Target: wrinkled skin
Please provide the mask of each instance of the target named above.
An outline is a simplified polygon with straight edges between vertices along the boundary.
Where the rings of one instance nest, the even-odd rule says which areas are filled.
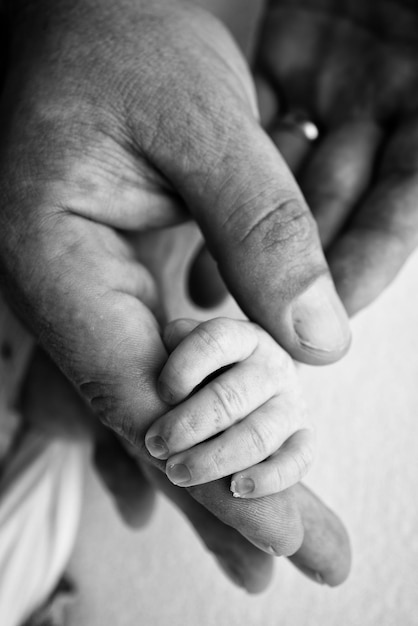
[[[227,282],[244,310],[259,322],[297,358],[318,364],[336,360],[348,349],[349,333],[344,313],[334,291],[313,222],[296,185],[280,156],[256,123],[254,98],[246,67],[231,39],[216,20],[183,2],[72,2],[11,2],[12,35],[6,79],[1,101],[0,176],[2,207],[0,214],[0,251],[3,288],[15,308],[97,416],[134,447],[136,458],[163,470],[145,451],[142,437],[152,421],[167,409],[157,394],[156,379],[167,356],[157,321],[164,318],[158,287],[148,269],[137,261],[131,233],[168,226],[187,218],[186,206],[201,226]],[[214,551],[223,552],[233,533],[235,550],[229,552],[229,567],[239,571],[245,587],[254,592],[264,587],[271,573],[271,556],[252,546],[282,554],[298,553],[298,565],[306,571],[319,572],[328,584],[340,583],[349,571],[349,542],[336,517],[302,487],[253,502],[232,500],[226,480],[184,491],[168,486],[163,474],[156,474]],[[117,451],[102,454],[102,469]],[[294,326],[296,309],[298,329],[306,341],[302,342]],[[308,305],[316,286],[313,309]],[[273,234],[266,238],[266,224]]]
[[[317,223],[337,289],[349,314],[354,314],[375,300],[394,278],[418,243],[418,48],[418,8],[412,0],[272,0],[267,4],[255,60],[255,72],[262,117],[272,139],[294,172]],[[205,251],[201,256],[198,276],[192,276],[191,292],[197,301],[206,307],[221,299],[225,288],[220,280],[216,281],[211,268],[211,291],[201,295],[198,289],[202,274],[209,273],[210,262]],[[301,112],[305,118],[314,120],[320,130],[320,138],[311,145],[294,129],[283,127],[282,119],[290,112]]]
[[[385,289],[418,243],[418,5],[411,0],[272,0],[267,7],[259,38],[259,46],[256,62],[257,72],[269,86],[276,99],[276,110],[270,105],[268,124],[273,136],[280,116],[287,112],[301,110],[320,127],[320,139],[306,151],[296,168],[301,188],[317,222],[336,286],[349,313],[353,314],[370,303]],[[278,137],[277,148],[287,151]]]

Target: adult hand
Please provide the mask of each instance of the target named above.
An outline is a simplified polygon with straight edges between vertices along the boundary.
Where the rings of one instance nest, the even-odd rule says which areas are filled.
[[[0,175],[3,204],[0,216],[0,250],[3,283],[10,300],[56,362],[102,420],[137,448],[139,457],[163,469],[163,465],[151,459],[144,447],[144,434],[153,420],[167,410],[156,389],[156,379],[167,356],[158,328],[159,300],[157,287],[149,271],[137,262],[129,232],[171,225],[186,218],[185,205],[200,224],[228,284],[246,313],[270,332],[297,359],[320,364],[339,358],[348,347],[349,335],[345,313],[335,293],[312,220],[298,188],[277,151],[256,123],[252,89],[245,65],[230,38],[217,21],[187,3],[155,1],[133,2],[21,0],[10,5],[13,33],[1,110]],[[259,500],[256,505],[231,499],[226,481],[189,489],[194,498],[260,548],[291,555],[302,542],[303,528],[295,498],[308,503],[300,489]],[[346,576],[348,557],[335,541],[342,537],[331,523],[323,537],[321,560],[305,549],[304,564],[333,584]],[[320,527],[329,513],[308,505]]]
[[[418,7],[407,0],[353,0],[343,3],[337,0],[271,0],[265,15],[256,65],[259,76],[260,96],[267,105],[266,114],[272,136],[284,156],[293,151],[300,138],[290,137],[288,125],[283,133],[282,115],[301,112],[316,123],[321,131],[316,143],[306,144],[305,158],[298,162],[297,174],[303,192],[317,222],[337,289],[349,313],[354,313],[374,300],[394,277],[418,242],[418,213],[416,209],[418,184]]]

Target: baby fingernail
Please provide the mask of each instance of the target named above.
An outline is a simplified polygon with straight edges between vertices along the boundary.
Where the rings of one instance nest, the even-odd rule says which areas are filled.
[[[182,464],[172,464],[167,467],[166,473],[171,482],[177,485],[180,485],[189,482],[191,479],[191,475],[189,470],[186,465]]]
[[[292,307],[292,316],[294,328],[302,347],[313,352],[337,353],[345,351],[349,345],[351,336],[346,312],[336,292],[331,280],[326,276],[321,276],[310,287],[297,298]]]
[[[232,480],[230,488],[232,492],[234,497],[238,498],[249,494],[254,491],[255,485],[254,481],[250,478],[243,477],[236,480]]]
[[[160,459],[164,459],[168,457],[169,453],[168,447],[163,439],[159,436],[153,436],[146,440],[145,444],[150,454],[154,457]]]

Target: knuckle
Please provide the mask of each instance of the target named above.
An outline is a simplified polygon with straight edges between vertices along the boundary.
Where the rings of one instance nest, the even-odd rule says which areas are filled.
[[[200,421],[194,413],[187,411],[178,416],[174,421],[170,421],[169,428],[166,429],[166,440],[177,440],[182,442],[183,446],[192,444],[200,439],[200,426],[199,428]]]
[[[216,380],[211,383],[211,389],[214,396],[214,410],[219,422],[225,422],[225,417],[228,424],[234,421],[244,412],[243,397],[240,390],[220,380]]]
[[[182,456],[182,462],[185,462],[190,470],[194,480],[197,482],[206,483],[223,477],[229,473],[226,469],[228,458],[223,447],[220,443],[218,446],[207,449],[203,446],[197,446],[186,452]]]
[[[261,421],[253,424],[248,428],[249,444],[252,450],[257,452],[262,458],[266,458],[270,453],[270,443],[273,439],[270,430],[266,427],[265,423]]]
[[[218,320],[212,320],[211,323],[205,323],[200,325],[196,330],[196,334],[197,340],[201,346],[202,350],[207,354],[211,355],[224,352],[224,334],[220,328],[220,324]]]
[[[241,236],[241,243],[248,243],[254,239],[260,241],[264,249],[269,250],[274,250],[278,248],[292,248],[293,246],[302,247],[310,245],[314,233],[316,229],[314,220],[307,208],[302,201],[296,198],[289,198],[287,199],[280,199],[274,207],[249,225]]]

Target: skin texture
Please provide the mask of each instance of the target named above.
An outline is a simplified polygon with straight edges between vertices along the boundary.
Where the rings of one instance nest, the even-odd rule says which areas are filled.
[[[349,313],[353,314],[370,303],[386,288],[418,243],[418,41],[418,9],[415,1],[401,0],[272,0],[267,7],[259,38],[256,66],[259,79],[275,101],[266,114],[266,121],[273,136],[279,119],[287,111],[303,111],[320,126],[320,139],[308,148],[295,169],[303,192],[316,220],[337,289]],[[275,142],[282,153],[286,153],[285,139],[279,137]]]
[[[300,192],[278,152],[257,124],[254,94],[245,63],[228,34],[217,21],[185,2],[78,2],[42,0],[10,3],[12,41],[0,112],[0,183],[3,206],[0,215],[0,251],[2,286],[12,304],[97,417],[131,445],[135,458],[162,470],[163,464],[151,458],[144,446],[144,435],[151,423],[168,409],[157,394],[157,378],[167,357],[158,322],[165,321],[157,284],[146,266],[137,261],[131,234],[178,223],[192,214],[198,221],[227,282],[243,309],[295,357],[314,364],[335,361],[346,351],[350,338],[346,317],[332,285],[315,227]],[[247,590],[259,590],[260,571],[269,572],[271,555],[257,552],[258,572],[252,572],[245,557],[256,554],[245,538],[268,553],[292,555],[303,542],[304,522],[299,514],[311,501],[303,487],[253,502],[232,500],[227,480],[190,488],[186,507],[184,493],[179,498],[202,532],[203,509],[215,525],[232,526],[243,557],[239,564]],[[335,516],[318,502],[308,522],[324,529],[319,559],[304,546],[300,557],[303,568],[331,572],[330,585],[345,579],[349,568],[349,544]],[[101,459],[112,458],[105,446]]]
[[[166,474],[172,482],[183,487],[200,484],[230,476],[233,496],[255,498],[279,492],[299,482],[308,471],[314,457],[314,437],[293,362],[287,354],[265,331],[251,322],[226,318],[215,318],[202,323],[188,319],[175,320],[164,329],[163,338],[170,355],[159,377],[158,384],[160,393],[173,408],[153,424],[146,434],[145,443],[151,455],[166,461]]]
[[[271,0],[266,7],[254,61],[255,78],[263,125],[295,174],[317,224],[335,284],[348,313],[352,315],[375,300],[394,278],[418,243],[418,214],[416,207],[418,192],[418,11],[416,3],[405,0]],[[198,304],[209,306],[219,301],[225,288],[220,277],[216,278],[207,251],[202,251],[191,273],[190,293]],[[316,123],[320,131],[319,139],[311,144],[291,125],[284,123],[287,113],[299,112]],[[210,290],[203,295],[199,292],[202,276],[210,272]]]

